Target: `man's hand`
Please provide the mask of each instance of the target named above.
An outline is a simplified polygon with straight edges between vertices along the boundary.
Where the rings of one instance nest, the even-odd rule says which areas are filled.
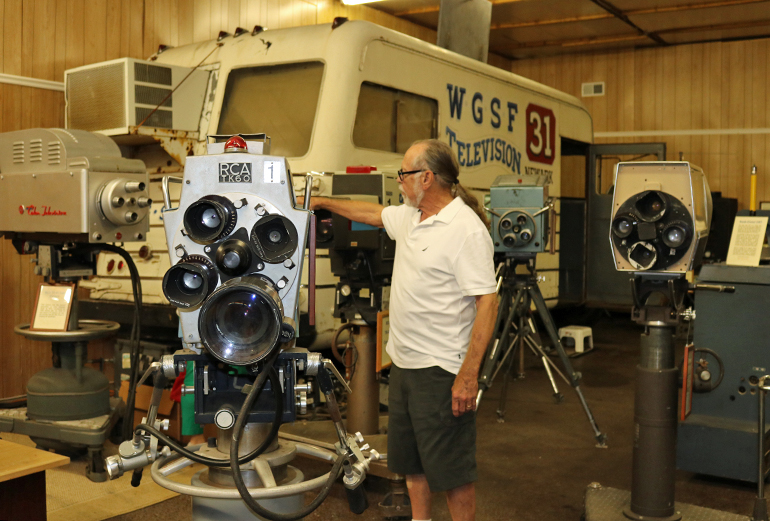
[[[476,398],[478,390],[478,382],[477,375],[471,374],[467,374],[462,371],[456,376],[452,389],[452,408],[454,417],[458,417],[465,413],[475,411],[476,407]]]
[[[452,407],[454,416],[458,417],[468,412],[475,411],[478,388],[478,374],[481,363],[493,333],[498,304],[496,293],[475,296],[477,312],[471,335],[471,339],[467,353],[452,388]]]

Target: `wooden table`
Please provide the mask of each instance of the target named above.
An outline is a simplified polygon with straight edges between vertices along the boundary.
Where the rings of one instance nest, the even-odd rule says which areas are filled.
[[[18,444],[0,440],[0,521],[46,521],[46,495],[45,470],[65,465],[70,461],[68,457]]]

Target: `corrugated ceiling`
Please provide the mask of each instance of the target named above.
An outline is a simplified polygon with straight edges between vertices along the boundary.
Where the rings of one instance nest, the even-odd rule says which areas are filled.
[[[591,52],[603,50],[765,37],[770,37],[770,0],[490,0],[493,4],[489,51],[511,59],[519,59],[558,54]],[[386,0],[368,5],[372,7],[435,30],[437,26],[440,0]]]

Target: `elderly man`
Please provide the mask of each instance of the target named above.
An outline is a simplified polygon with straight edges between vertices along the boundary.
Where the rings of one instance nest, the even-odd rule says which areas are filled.
[[[431,492],[445,491],[453,521],[465,521],[475,519],[475,482],[477,478],[475,456],[475,414],[478,371],[493,330],[497,307],[492,241],[486,226],[487,220],[477,200],[459,184],[459,166],[449,146],[437,140],[419,141],[407,150],[398,173],[400,186],[406,205],[386,207],[371,203],[318,197],[311,200],[312,209],[326,209],[355,221],[384,228],[396,244],[390,303],[390,335],[386,349],[393,361],[390,376],[389,395],[388,466],[391,471],[406,476],[414,520],[431,520]]]

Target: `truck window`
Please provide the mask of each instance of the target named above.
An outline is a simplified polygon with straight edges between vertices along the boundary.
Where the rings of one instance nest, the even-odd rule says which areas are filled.
[[[233,69],[228,76],[218,130],[218,134],[265,133],[271,138],[271,154],[290,157],[303,157],[308,151],[318,103],[324,67],[322,62],[301,63]]]
[[[437,138],[438,105],[437,100],[364,81],[361,86],[353,134],[354,146],[403,154],[415,140]]]

